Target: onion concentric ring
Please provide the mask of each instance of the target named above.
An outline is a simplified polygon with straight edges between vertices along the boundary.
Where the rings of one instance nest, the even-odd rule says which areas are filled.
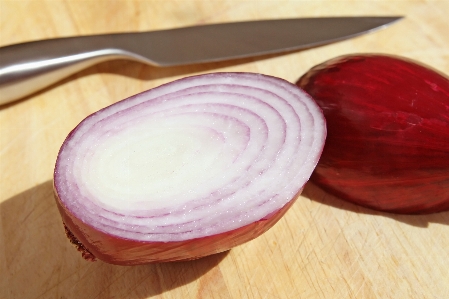
[[[104,261],[119,264],[134,264],[150,262],[191,259],[226,250],[256,237],[271,227],[282,216],[306,183],[318,161],[324,144],[326,132],[325,121],[320,109],[310,97],[295,85],[278,78],[252,73],[215,73],[184,78],[158,87],[113,104],[87,117],[68,135],[59,152],[54,173],[55,194],[64,222],[71,234],[91,253]]]

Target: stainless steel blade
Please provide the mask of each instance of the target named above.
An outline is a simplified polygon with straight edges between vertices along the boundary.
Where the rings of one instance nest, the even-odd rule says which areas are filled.
[[[145,39],[139,44],[135,44],[131,47],[131,39],[127,50],[149,59],[154,65],[167,66],[218,61],[291,51],[314,47],[354,37],[383,27],[402,18],[400,17],[336,17],[334,18],[316,18],[272,20],[209,25],[168,30],[145,33]]]
[[[217,24],[206,25],[138,33],[126,33],[63,38],[23,43],[0,48],[0,104],[4,104],[24,97],[87,67],[106,60],[124,58],[162,67],[219,61],[299,50],[318,46],[354,37],[387,26],[403,17],[330,17],[328,18],[313,18],[270,20]]]

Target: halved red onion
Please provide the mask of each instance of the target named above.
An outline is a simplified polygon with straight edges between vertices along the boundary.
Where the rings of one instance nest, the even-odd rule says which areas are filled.
[[[427,67],[408,59],[394,56],[375,54],[353,54],[335,58],[314,67],[299,79],[297,84],[310,94],[323,110],[328,126],[328,136],[320,161],[311,179],[316,184],[331,193],[341,198],[373,209],[398,213],[422,214],[449,210],[449,78]]]
[[[324,144],[326,132],[325,121],[320,109],[308,95],[295,85],[278,78],[253,73],[215,73],[181,79],[131,97],[101,110],[84,119],[68,136],[61,148],[56,163],[54,175],[55,196],[69,237],[89,259],[96,257],[106,262],[127,265],[154,262],[192,259],[224,251],[257,237],[276,223],[288,209],[307,181],[317,163]]]

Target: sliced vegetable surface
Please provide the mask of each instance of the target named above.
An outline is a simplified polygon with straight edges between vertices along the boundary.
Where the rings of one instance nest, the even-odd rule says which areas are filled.
[[[326,134],[325,120],[320,109],[310,97],[295,85],[278,78],[253,73],[215,73],[181,79],[131,97],[101,110],[84,119],[67,137],[60,150],[54,171],[54,186],[58,205],[70,238],[89,259],[97,258],[110,263],[127,265],[153,262],[192,259],[226,250],[257,237],[275,224],[291,205],[309,178],[321,154]]]

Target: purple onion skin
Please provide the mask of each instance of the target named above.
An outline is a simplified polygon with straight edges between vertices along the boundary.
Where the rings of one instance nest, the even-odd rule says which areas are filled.
[[[299,79],[297,84],[313,97],[323,111],[327,122],[328,132],[326,143],[320,160],[311,178],[312,182],[331,194],[356,204],[376,210],[405,214],[424,214],[449,210],[449,80],[446,76],[417,63],[400,57],[372,54],[361,54],[338,57],[313,68]]]
[[[192,260],[213,254],[223,252],[256,238],[268,230],[281,219],[296,200],[296,196],[279,210],[274,212],[260,220],[234,230],[201,238],[172,242],[146,242],[127,239],[114,236],[98,230],[80,220],[71,213],[61,202],[56,192],[55,197],[58,208],[65,226],[67,235],[71,242],[78,246],[78,250],[82,252],[83,257],[87,260],[96,261],[94,260],[99,259],[106,263],[129,266],[158,262],[167,262]]]

